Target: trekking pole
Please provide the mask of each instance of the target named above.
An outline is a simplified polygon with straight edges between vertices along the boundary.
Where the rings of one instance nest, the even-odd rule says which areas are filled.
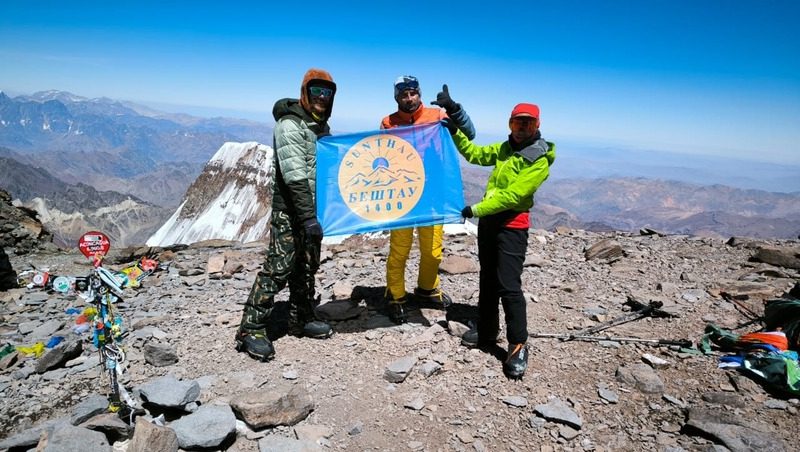
[[[660,346],[664,345],[669,346],[677,346],[690,349],[693,345],[692,341],[684,339],[675,340],[667,339],[649,339],[629,337],[601,336],[576,335],[553,333],[530,333],[530,336],[536,338],[551,338],[565,340],[572,340],[592,342],[607,341],[633,343],[640,343],[649,345]]]

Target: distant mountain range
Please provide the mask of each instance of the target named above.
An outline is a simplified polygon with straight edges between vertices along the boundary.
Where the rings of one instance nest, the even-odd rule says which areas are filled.
[[[256,142],[271,145],[272,126],[243,120],[220,118],[209,119],[180,114],[167,114],[145,106],[105,98],[89,99],[58,90],[11,98],[0,92],[0,188],[5,188],[16,199],[39,211],[47,227],[68,243],[86,227],[106,228],[119,245],[142,243],[164,224],[182,201],[186,201],[168,234],[178,234],[189,214],[206,205],[227,205],[242,209],[245,199],[219,200],[227,186],[242,188],[241,172],[211,171],[198,178],[209,159],[228,142]],[[800,167],[678,154],[587,147],[560,142],[550,178],[537,194],[532,219],[534,226],[549,229],[562,225],[594,231],[615,230],[635,231],[645,226],[662,232],[724,237],[734,236],[796,238],[800,233]],[[471,203],[481,199],[490,170],[461,161],[466,199]],[[262,193],[257,211],[266,212]],[[200,196],[186,193],[191,184]],[[248,216],[245,228],[258,220]]]
[[[129,159],[147,162],[206,162],[225,141],[250,141],[269,142],[272,131],[270,126],[249,121],[220,118],[207,119],[191,117],[187,115],[170,115],[128,102],[120,102],[105,98],[90,99],[59,91],[47,91],[13,98],[0,91],[0,145],[24,154],[36,154],[46,151],[69,152],[105,152]]]

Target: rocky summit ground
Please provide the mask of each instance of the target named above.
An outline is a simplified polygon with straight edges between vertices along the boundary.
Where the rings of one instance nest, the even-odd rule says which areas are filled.
[[[388,239],[353,237],[341,244],[325,246],[317,281],[321,297],[320,315],[331,318],[336,334],[326,341],[284,335],[287,292],[281,293],[274,323],[276,358],[264,364],[234,350],[234,335],[245,299],[261,263],[264,245],[206,242],[158,255],[172,266],[150,276],[118,305],[126,327],[127,371],[123,382],[139,401],[148,400],[132,434],[129,426],[104,416],[104,399],[89,408],[107,388],[88,336],[71,332],[76,316],[66,309],[86,307],[82,298],[27,288],[0,293],[3,343],[26,346],[59,335],[82,345],[80,355],[49,367],[19,354],[0,362],[0,449],[36,450],[256,450],[541,451],[646,451],[797,450],[798,399],[773,393],[736,371],[717,369],[720,351],[708,356],[674,346],[612,340],[597,342],[530,337],[531,363],[522,381],[507,380],[501,369],[502,348],[494,353],[464,348],[459,337],[476,313],[478,278],[477,246],[474,235],[446,236],[441,285],[456,303],[446,311],[423,305],[404,326],[394,326],[384,315],[382,298]],[[522,280],[528,300],[528,328],[531,333],[572,333],[630,313],[631,304],[661,301],[664,317],[649,316],[596,333],[617,337],[699,341],[708,322],[731,329],[748,322],[750,312],[763,313],[762,301],[788,292],[799,278],[797,266],[753,260],[764,248],[797,253],[798,241],[721,240],[683,236],[638,235],[561,230],[557,232],[532,231]],[[76,251],[11,255],[15,271],[48,267],[53,274],[87,275],[91,265]],[[106,264],[116,270],[137,254],[116,253]],[[413,250],[407,274],[407,288],[414,289],[417,257]],[[183,399],[170,405],[153,388],[160,385],[169,396],[180,394]],[[164,428],[144,422],[162,414]],[[735,331],[756,331],[756,323]],[[93,437],[87,427],[103,433]]]

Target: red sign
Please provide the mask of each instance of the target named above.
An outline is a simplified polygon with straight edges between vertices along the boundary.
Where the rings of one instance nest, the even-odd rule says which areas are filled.
[[[91,231],[84,234],[79,240],[79,250],[88,258],[92,258],[98,256],[98,255],[103,256],[107,253],[110,248],[110,242],[108,238],[104,233],[97,231]]]

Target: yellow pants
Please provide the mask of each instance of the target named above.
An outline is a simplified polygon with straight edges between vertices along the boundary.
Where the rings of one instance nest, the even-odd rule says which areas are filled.
[[[420,261],[417,287],[427,290],[438,288],[439,284],[438,268],[442,260],[443,226],[440,225],[417,227],[418,240],[420,252]],[[405,267],[412,246],[414,228],[391,230],[390,241],[390,249],[386,267],[387,293],[388,291],[395,300],[405,296]]]

